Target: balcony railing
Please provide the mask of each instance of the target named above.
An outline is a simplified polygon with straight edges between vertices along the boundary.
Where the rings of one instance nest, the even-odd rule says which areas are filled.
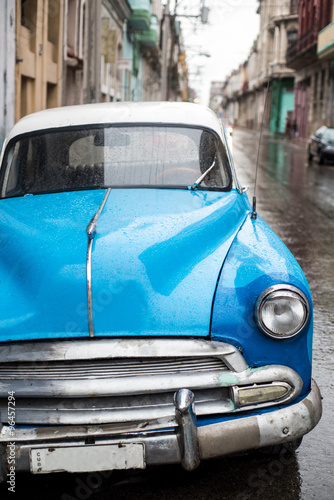
[[[307,32],[300,38],[289,46],[287,52],[287,61],[289,61],[297,56],[301,53],[305,51],[312,46],[317,43],[317,36],[318,34],[316,28],[313,28]]]

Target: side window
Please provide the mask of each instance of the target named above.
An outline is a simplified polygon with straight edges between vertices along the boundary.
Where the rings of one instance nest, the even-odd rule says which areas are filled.
[[[323,135],[326,130],[326,127],[321,127],[315,132],[314,136],[320,139],[321,139]]]
[[[6,172],[2,191],[6,190],[7,193],[12,191],[16,188],[18,181],[19,174],[18,163],[19,147],[19,143],[16,143],[14,147],[10,150],[8,154],[6,163],[4,167]],[[2,192],[2,197],[6,193]]]
[[[200,158],[200,164],[201,172],[204,173],[211,165],[214,160],[216,161],[215,166],[208,174],[208,175],[204,181],[205,186],[212,187],[217,186],[228,187],[230,183],[230,179],[228,165],[229,164],[226,151],[221,141],[216,138],[211,132],[203,131],[200,142],[200,148],[199,152]]]

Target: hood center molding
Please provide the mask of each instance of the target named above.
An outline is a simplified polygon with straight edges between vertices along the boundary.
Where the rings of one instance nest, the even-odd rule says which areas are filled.
[[[93,241],[96,234],[96,229],[98,221],[107,200],[111,190],[111,188],[108,188],[105,194],[101,204],[99,208],[91,220],[87,227],[86,232],[88,236],[88,244],[86,262],[87,286],[88,313],[89,336],[94,337],[93,309],[92,298],[92,251]]]

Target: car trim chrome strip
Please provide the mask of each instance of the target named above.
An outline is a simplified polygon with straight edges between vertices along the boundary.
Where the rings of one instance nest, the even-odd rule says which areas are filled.
[[[86,265],[87,279],[87,290],[88,312],[88,316],[89,336],[94,338],[93,310],[92,312],[92,290],[91,267],[91,256],[92,252],[93,238],[90,238],[88,242],[87,255]]]
[[[92,298],[92,265],[91,267],[93,241],[96,233],[96,228],[98,220],[104,207],[112,188],[108,188],[105,194],[101,204],[99,208],[93,217],[88,225],[86,230],[88,237],[88,244],[86,262],[87,284],[87,290],[88,312],[88,316],[89,336],[94,337],[93,309]]]
[[[0,351],[0,363],[25,362],[39,362],[44,363],[53,361],[80,360],[109,359],[150,358],[178,358],[193,357],[202,358],[207,356],[220,358],[231,371],[241,372],[246,370],[248,366],[241,353],[237,348],[225,342],[206,340],[171,338],[98,338],[92,343],[86,338],[81,339],[59,339],[51,340],[2,343]]]
[[[0,398],[5,398],[9,391],[15,391],[15,398],[76,398],[118,396],[133,396],[139,394],[150,394],[175,391],[181,387],[190,387],[194,390],[216,389],[220,388],[224,389],[235,386],[267,385],[273,382],[286,382],[292,389],[284,399],[285,403],[294,399],[301,393],[303,382],[299,375],[289,367],[277,365],[266,365],[259,370],[250,368],[240,373],[219,369],[206,372],[201,372],[166,374],[160,374],[154,377],[142,375],[131,378],[127,377],[121,377],[106,379],[96,379],[86,379],[83,384],[82,379],[67,379],[54,380],[47,378],[34,380],[8,379],[0,379]]]

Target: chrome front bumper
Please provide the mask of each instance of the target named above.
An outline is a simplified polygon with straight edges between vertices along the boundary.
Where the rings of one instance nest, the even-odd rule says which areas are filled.
[[[16,429],[15,436],[10,435],[8,426],[3,426],[0,432],[0,479],[4,480],[7,474],[6,457],[10,443],[15,441],[16,453],[16,471],[30,471],[30,450],[46,448],[83,447],[112,444],[116,445],[141,443],[145,446],[145,465],[170,464],[181,463],[185,469],[190,470],[196,468],[200,461],[233,453],[293,441],[301,437],[315,427],[321,417],[322,408],[320,390],[313,380],[311,391],[302,401],[280,409],[256,415],[243,417],[203,426],[197,426],[192,393],[186,389],[182,389],[176,393],[174,402],[175,406],[175,427],[164,427],[163,420],[151,422],[146,426],[142,424],[105,425],[46,427],[31,429]]]

